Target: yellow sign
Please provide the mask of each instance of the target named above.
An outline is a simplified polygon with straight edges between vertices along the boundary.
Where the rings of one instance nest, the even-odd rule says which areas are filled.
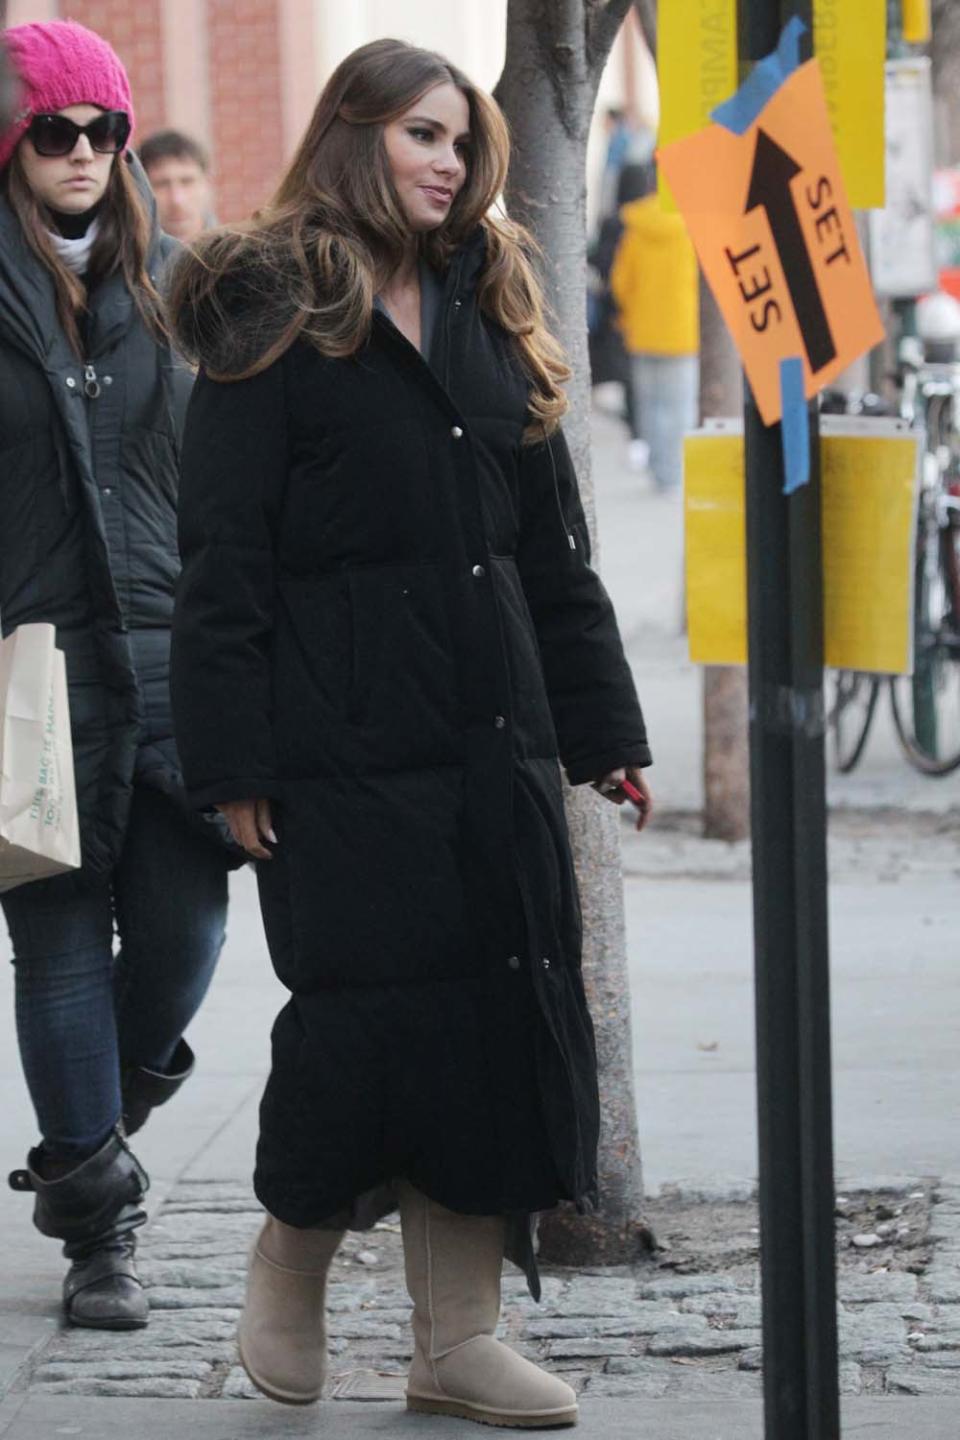
[[[931,40],[931,13],[930,0],[903,0],[902,13],[902,37],[905,42],[913,44],[925,44]]]
[[[858,209],[884,206],[884,65],[886,45],[886,0],[813,0],[815,57],[820,61],[829,113],[850,204]],[[715,107],[733,94],[738,85],[737,0],[670,0],[658,7],[657,62],[661,111],[658,145],[665,146],[705,128]],[[924,42],[930,35],[922,33],[924,15],[929,26],[929,0],[904,0],[904,39]],[[664,208],[677,209],[668,185],[661,174],[660,195]]]
[[[716,664],[745,664],[747,660],[747,623],[744,450],[742,430],[729,433],[696,432],[684,438],[684,488],[686,599],[689,652],[693,663]]]
[[[885,673],[912,672],[912,618],[914,523],[920,439],[917,433],[881,423],[822,418],[821,456],[825,663],[828,667]],[[687,604],[690,658],[697,664],[744,664],[747,658],[744,462],[743,435],[731,426],[725,433],[698,432],[685,439],[685,500]],[[866,424],[884,430],[881,435],[866,433]]]
[[[827,105],[850,205],[856,208],[881,208],[884,204],[884,70],[886,43],[886,0],[813,0],[815,55],[820,65]]]
[[[658,6],[657,29],[657,66],[660,95],[659,145],[665,145],[694,133],[709,124],[712,110],[736,91],[738,80],[737,36],[737,0],[670,0],[670,4]],[[664,208],[675,211],[677,207],[661,171],[659,178],[660,199]]]
[[[867,349],[882,340],[884,332],[837,161],[818,64],[810,60],[789,76],[742,134],[716,123],[657,152],[685,220],[704,272],[738,348],[764,422],[770,425],[782,416],[780,361],[799,356],[803,365],[805,396],[810,399]]]

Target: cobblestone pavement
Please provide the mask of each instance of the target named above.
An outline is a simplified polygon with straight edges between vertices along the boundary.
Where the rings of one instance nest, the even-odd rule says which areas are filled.
[[[760,1395],[762,1363],[755,1204],[748,1192],[719,1194],[665,1192],[648,1209],[661,1248],[641,1266],[576,1272],[544,1268],[542,1303],[534,1304],[517,1274],[505,1277],[503,1335],[523,1353],[547,1365],[589,1396],[686,1399],[735,1399]],[[128,1334],[74,1330],[59,1332],[36,1361],[27,1382],[33,1393],[202,1399],[247,1398],[255,1394],[237,1363],[233,1336],[243,1291],[245,1256],[262,1213],[246,1185],[211,1181],[182,1181],[142,1237],[140,1252],[153,1313],[148,1330]],[[844,1393],[960,1396],[960,1186],[927,1181],[903,1188],[848,1189],[837,1201],[841,1383]],[[368,1234],[348,1236],[333,1266],[329,1296],[332,1399],[361,1400],[398,1398],[410,1353],[409,1304],[403,1285],[399,1227],[387,1221]]]

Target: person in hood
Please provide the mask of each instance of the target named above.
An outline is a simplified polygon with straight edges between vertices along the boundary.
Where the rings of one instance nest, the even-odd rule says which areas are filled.
[[[34,1222],[43,1233],[66,1242],[65,1317],[74,1325],[127,1330],[147,1323],[147,1302],[134,1265],[135,1230],[145,1219],[142,1201],[148,1178],[126,1143],[154,1107],[170,1097],[194,1067],[183,1033],[203,998],[224,939],[229,838],[195,817],[186,804],[172,734],[168,682],[170,629],[178,561],[176,537],[179,438],[191,377],[170,350],[157,287],[173,245],[156,227],[144,174],[128,150],[135,117],[127,76],[111,46],[81,25],[55,21],[12,27],[3,37],[20,86],[18,109],[0,138],[0,615],[5,636],[25,622],[52,622],[66,659],[82,857],[80,872],[23,885],[1,896],[14,956],[17,1031],[23,1067],[42,1138],[10,1184],[35,1196]]]
[[[610,602],[593,570],[572,461],[559,427],[568,368],[546,325],[528,237],[494,207],[507,178],[507,128],[497,105],[440,55],[384,39],[358,49],[333,72],[274,200],[251,225],[202,238],[171,278],[170,311],[178,345],[201,365],[185,432],[180,520],[183,568],[174,624],[173,694],[176,731],[193,804],[222,810],[236,838],[255,859],[271,960],[291,996],[274,1023],[271,1071],[263,1099],[254,1188],[268,1213],[253,1252],[238,1342],[252,1382],[281,1403],[316,1401],[324,1381],[324,1278],[345,1229],[366,1227],[399,1204],[415,1345],[407,1393],[410,1409],[531,1428],[576,1422],[574,1391],[495,1340],[504,1254],[520,1259],[537,1294],[529,1219],[561,1201],[595,1204],[598,1109],[595,1049],[581,975],[581,927],[558,756],[572,784],[595,784],[617,802],[634,783],[644,819],[651,802],[641,771],[651,754]]]

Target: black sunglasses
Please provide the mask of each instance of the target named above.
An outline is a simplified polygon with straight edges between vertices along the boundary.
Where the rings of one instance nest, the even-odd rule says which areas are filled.
[[[86,136],[93,150],[100,153],[117,154],[124,148],[130,133],[130,119],[124,111],[113,110],[102,113],[82,127],[66,116],[54,113],[36,114],[26,132],[38,154],[44,157],[62,157],[71,154],[81,135]]]

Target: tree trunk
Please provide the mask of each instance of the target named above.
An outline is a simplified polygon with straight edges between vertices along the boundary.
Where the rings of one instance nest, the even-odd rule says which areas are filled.
[[[595,544],[595,512],[590,470],[589,377],[585,319],[586,144],[602,68],[630,0],[508,0],[506,63],[495,93],[510,123],[514,147],[506,198],[511,214],[529,227],[544,250],[546,284],[555,327],[573,369],[565,429],[579,477],[591,536]],[[586,787],[566,791],[567,812],[584,916],[584,979],[597,1036],[602,1112],[599,1159],[600,1209],[593,1217],[576,1216],[567,1206],[543,1218],[540,1251],[545,1259],[568,1264],[623,1263],[652,1245],[650,1233],[642,1219],[642,1179],[633,1084],[632,1049],[618,811]]]
[[[706,666],[703,673],[704,765],[704,834],[709,838],[733,841],[747,838],[750,828],[750,808],[747,673],[745,667]],[[701,275],[700,287],[701,355],[700,407],[702,417],[737,417],[742,411],[742,382],[736,351],[712,294]]]
[[[956,164],[960,155],[960,104],[957,97],[960,92],[960,9],[955,0],[934,0],[932,11],[932,42],[929,48],[932,61],[933,86],[938,113],[942,121],[940,128],[938,163],[945,165]]]

